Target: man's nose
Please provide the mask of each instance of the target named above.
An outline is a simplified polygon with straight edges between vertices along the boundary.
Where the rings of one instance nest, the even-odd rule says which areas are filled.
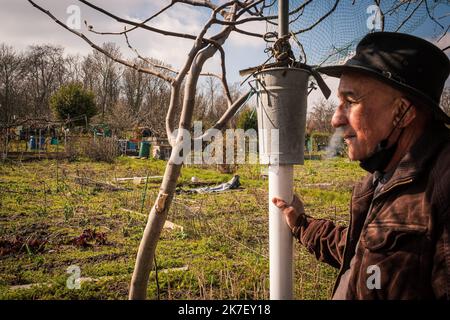
[[[341,106],[338,106],[334,113],[331,121],[331,125],[335,128],[336,128],[347,125],[348,123],[348,119],[346,114]]]

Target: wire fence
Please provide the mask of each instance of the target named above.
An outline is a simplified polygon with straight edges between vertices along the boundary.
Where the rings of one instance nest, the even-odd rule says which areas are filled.
[[[419,35],[423,35],[423,27],[432,32],[429,37],[437,41],[446,31],[443,27],[445,20],[449,18],[450,5],[449,1],[396,1],[392,0],[380,1],[367,0],[339,1],[313,1],[289,0],[291,11],[305,3],[310,2],[303,9],[290,16],[290,30],[302,45],[309,65],[327,65],[343,63],[355,49],[357,43],[368,33],[381,30]],[[301,49],[292,38],[291,44],[296,58],[304,56]],[[269,23],[265,26],[267,32],[277,32],[277,25]],[[276,15],[278,9],[276,4],[269,9],[269,15]],[[382,21],[384,15],[384,26]],[[315,25],[317,21],[321,22]],[[326,14],[331,11],[330,15]]]

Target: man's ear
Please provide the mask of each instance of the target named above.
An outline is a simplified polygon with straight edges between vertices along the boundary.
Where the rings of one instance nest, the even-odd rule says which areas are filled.
[[[404,97],[402,97],[397,100],[397,107],[395,113],[395,115],[393,121],[393,125],[402,128],[409,126],[414,119],[415,119],[417,115],[416,108],[410,100]]]

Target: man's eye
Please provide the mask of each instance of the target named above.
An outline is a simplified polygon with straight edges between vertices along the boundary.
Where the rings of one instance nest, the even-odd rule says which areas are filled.
[[[346,100],[346,105],[348,106],[352,106],[356,104],[358,102],[355,100]]]

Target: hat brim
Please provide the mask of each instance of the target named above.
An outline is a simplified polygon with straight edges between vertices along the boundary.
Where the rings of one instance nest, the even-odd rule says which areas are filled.
[[[344,72],[358,72],[366,74],[373,76],[379,80],[391,85],[403,91],[408,93],[417,98],[423,103],[427,106],[432,106],[431,110],[435,116],[437,120],[443,121],[446,124],[450,124],[450,117],[442,110],[438,104],[426,95],[414,88],[398,81],[392,78],[387,77],[378,71],[368,68],[364,66],[356,65],[342,65],[336,66],[328,66],[316,68],[316,71],[327,75],[333,77],[340,78]]]

